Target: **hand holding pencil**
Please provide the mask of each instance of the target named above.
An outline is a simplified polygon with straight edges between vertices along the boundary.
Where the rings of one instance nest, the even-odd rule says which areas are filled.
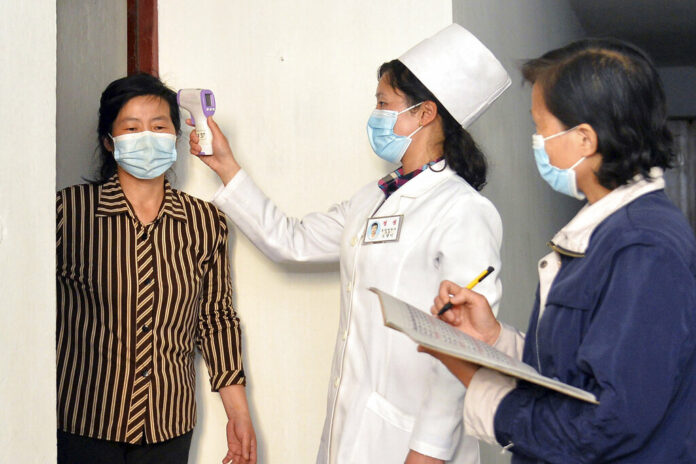
[[[472,281],[465,288],[470,290],[474,288],[477,284],[487,277],[488,275],[494,271],[494,267],[490,266],[480,274]],[[448,301],[448,302],[444,304],[440,310],[438,311],[437,316],[441,316],[448,310],[452,308],[452,303]]]
[[[443,281],[440,286],[439,292],[431,309],[432,314],[438,316],[443,320],[473,337],[492,345],[498,338],[501,328],[488,302],[484,296],[471,290],[477,284],[492,272],[493,268],[489,267],[464,288],[450,281]]]

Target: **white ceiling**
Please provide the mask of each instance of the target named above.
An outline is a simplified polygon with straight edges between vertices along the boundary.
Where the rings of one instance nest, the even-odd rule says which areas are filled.
[[[658,66],[696,66],[696,0],[570,0],[571,5],[588,36],[611,36],[629,41],[639,46],[649,53]]]

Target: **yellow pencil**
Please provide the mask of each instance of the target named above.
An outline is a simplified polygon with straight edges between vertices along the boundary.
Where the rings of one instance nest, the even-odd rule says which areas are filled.
[[[465,287],[470,290],[471,290],[479,283],[491,273],[495,270],[491,265],[487,269],[482,272],[473,280]],[[442,307],[438,313],[438,317],[442,315],[448,310],[452,308],[452,303],[448,302]]]
[[[467,289],[471,289],[475,286],[480,282],[492,272],[494,271],[494,267],[490,266],[480,274],[472,281],[466,286]]]

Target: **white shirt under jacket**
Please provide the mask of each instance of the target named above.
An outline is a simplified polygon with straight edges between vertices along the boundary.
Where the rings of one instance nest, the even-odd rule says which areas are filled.
[[[340,262],[341,292],[340,318],[328,392],[327,413],[316,463],[403,464],[409,449],[454,463],[479,463],[478,442],[462,433],[462,411],[465,388],[438,360],[416,351],[416,345],[408,337],[383,325],[378,297],[367,289],[374,286],[428,313],[442,280],[447,279],[464,286],[490,265],[497,271],[476,288],[488,298],[496,312],[502,289],[499,278],[502,225],[495,206],[446,166],[440,173],[428,169],[413,178],[384,201],[384,194],[374,181],[360,190],[349,200],[334,205],[326,213],[311,213],[301,219],[289,218],[270,201],[244,171],[240,171],[212,200],[266,256],[277,262]],[[404,215],[399,242],[363,244],[367,218]],[[432,168],[442,169],[444,160]]]

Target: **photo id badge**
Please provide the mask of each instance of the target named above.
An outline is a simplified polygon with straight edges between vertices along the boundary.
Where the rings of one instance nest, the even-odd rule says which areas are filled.
[[[368,219],[364,239],[364,244],[382,243],[389,242],[395,242],[399,240],[400,233],[403,221],[403,215],[396,215],[398,216],[380,217],[373,217]]]

